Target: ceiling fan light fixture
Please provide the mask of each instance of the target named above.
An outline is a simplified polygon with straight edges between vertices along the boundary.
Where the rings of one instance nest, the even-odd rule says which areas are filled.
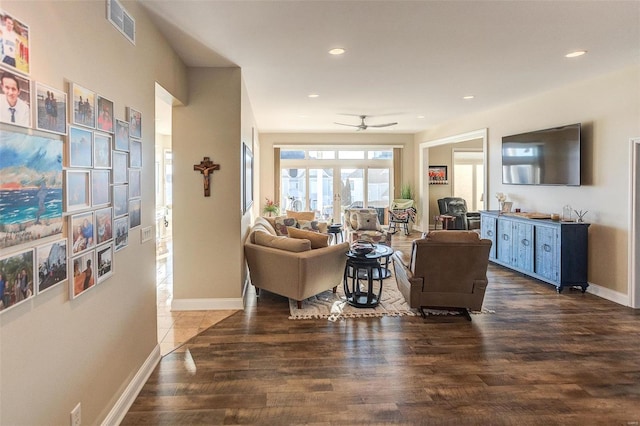
[[[329,54],[336,56],[344,54],[347,51],[343,48],[337,47],[339,48],[333,48],[328,51]]]

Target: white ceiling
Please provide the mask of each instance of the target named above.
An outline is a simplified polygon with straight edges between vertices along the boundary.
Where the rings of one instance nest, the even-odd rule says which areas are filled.
[[[313,1],[309,0],[287,1],[189,1],[139,0],[176,51],[188,66],[209,67],[240,66],[260,132],[352,132],[357,129],[335,125],[335,121],[358,124],[358,117],[341,114],[372,115],[367,124],[397,121],[398,125],[366,132],[415,133],[459,116],[499,106],[577,81],[590,78],[640,63],[640,1]],[[579,49],[588,50],[587,55],[568,60],[564,54]],[[329,55],[327,50],[342,46],[347,52],[339,57]],[[464,95],[475,95],[473,100],[462,100]],[[316,99],[307,98],[312,92],[320,95]]]

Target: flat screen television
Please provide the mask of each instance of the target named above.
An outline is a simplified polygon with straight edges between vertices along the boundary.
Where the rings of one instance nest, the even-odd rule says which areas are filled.
[[[560,185],[577,186],[581,184],[581,123],[568,125],[502,137],[502,175],[504,184],[533,185]]]

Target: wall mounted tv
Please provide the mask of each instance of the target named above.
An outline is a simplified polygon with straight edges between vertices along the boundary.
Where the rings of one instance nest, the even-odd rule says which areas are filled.
[[[581,184],[581,125],[579,123],[502,137],[502,175],[504,184],[539,185],[566,185],[577,186]]]

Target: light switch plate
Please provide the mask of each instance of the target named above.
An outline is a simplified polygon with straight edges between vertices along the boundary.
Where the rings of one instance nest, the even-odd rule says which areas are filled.
[[[151,240],[153,235],[152,228],[150,225],[149,227],[145,227],[141,229],[141,243],[144,243]]]

